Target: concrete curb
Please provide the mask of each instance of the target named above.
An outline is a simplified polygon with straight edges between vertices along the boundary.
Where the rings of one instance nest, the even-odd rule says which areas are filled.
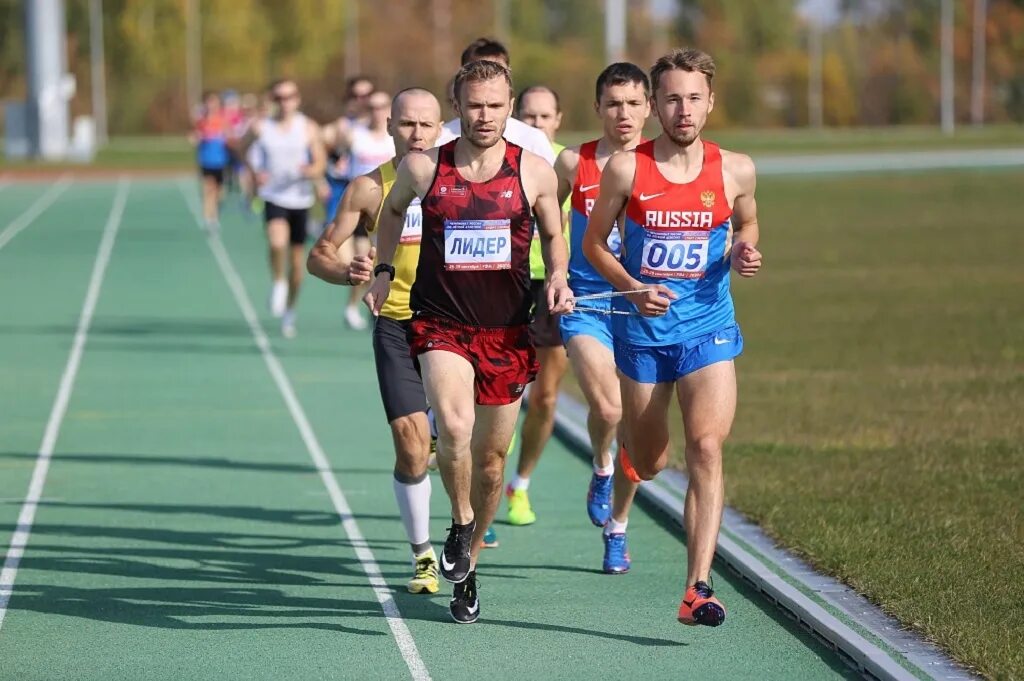
[[[872,604],[832,578],[820,575],[794,556],[778,548],[755,526],[736,511],[726,508],[715,556],[768,600],[810,632],[852,667],[870,679],[901,681],[922,678],[961,680],[978,678],[947,657],[936,647],[902,628]],[[589,437],[586,430],[586,407],[563,391],[559,397],[555,420],[556,434],[570,446],[570,450],[586,460],[590,459]],[[654,481],[641,483],[639,495],[682,526],[683,496],[687,483],[686,475],[667,469]],[[877,645],[827,609],[825,605],[839,611],[860,629],[884,643],[885,647]],[[818,599],[809,596],[804,590],[812,592]]]

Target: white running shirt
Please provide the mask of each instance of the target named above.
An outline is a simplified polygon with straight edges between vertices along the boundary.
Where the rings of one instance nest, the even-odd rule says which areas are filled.
[[[294,209],[303,209],[312,207],[316,201],[312,181],[302,174],[301,168],[311,163],[307,118],[301,114],[295,114],[287,128],[283,128],[281,122],[268,118],[261,122],[259,136],[254,146],[259,149],[257,166],[270,175],[268,181],[259,188],[259,196],[266,201],[285,208]]]
[[[372,171],[395,157],[396,151],[393,138],[387,132],[381,137],[377,137],[365,125],[353,125],[350,153],[350,177],[354,178]]]
[[[506,140],[524,148],[543,158],[553,166],[555,162],[555,154],[545,133],[510,116],[507,120],[503,136]],[[440,146],[456,138],[461,136],[461,120],[457,118],[445,123],[442,128],[442,132],[436,146]]]

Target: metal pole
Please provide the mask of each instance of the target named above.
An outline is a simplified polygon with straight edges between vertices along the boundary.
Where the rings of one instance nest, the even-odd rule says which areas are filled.
[[[949,135],[953,134],[955,125],[954,96],[954,65],[953,61],[954,15],[953,0],[942,0],[941,6],[941,128],[944,134]]]
[[[820,129],[823,125],[823,41],[822,28],[817,19],[811,19],[809,23],[809,67],[808,90],[808,119],[811,126]]]
[[[451,0],[432,0],[433,55],[435,74],[439,80],[445,78],[447,74],[452,73],[451,49],[452,9]]]
[[[608,64],[624,60],[626,51],[626,31],[627,27],[626,0],[605,0],[605,60]]]
[[[987,0],[974,0],[972,70],[971,121],[976,126],[984,125],[986,65]]]
[[[102,0],[90,0],[89,6],[90,26],[90,63],[92,108],[96,129],[97,143],[104,146],[108,140],[108,120],[106,92]]]
[[[67,103],[74,91],[74,81],[67,73],[65,6],[63,0],[33,0],[25,3],[25,11],[27,78],[27,129],[31,153],[45,159],[60,159],[66,156],[69,144],[69,112]]]
[[[186,0],[186,83],[187,95],[190,112],[201,103],[202,93],[201,29],[200,22],[199,0]]]
[[[345,34],[345,67],[346,79],[359,75],[361,71],[360,54],[359,13],[359,0],[350,0],[347,4],[348,12]]]
[[[508,42],[510,37],[510,5],[509,0],[494,0],[495,28],[495,33],[498,39],[504,42]]]

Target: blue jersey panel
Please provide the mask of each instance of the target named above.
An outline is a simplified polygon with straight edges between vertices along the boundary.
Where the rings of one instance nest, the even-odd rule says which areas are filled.
[[[229,161],[229,156],[227,144],[225,138],[208,138],[200,141],[197,146],[197,163],[201,168],[210,169],[220,169],[225,167]]]
[[[574,207],[570,213],[570,237],[569,284],[574,293],[578,295],[606,292],[612,290],[611,285],[602,277],[585,256],[583,250],[583,239],[588,223],[588,218]],[[608,243],[614,254],[619,258],[621,247],[618,230],[614,228],[609,236]]]

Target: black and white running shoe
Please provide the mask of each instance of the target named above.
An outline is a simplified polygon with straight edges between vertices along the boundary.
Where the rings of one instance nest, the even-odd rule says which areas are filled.
[[[456,524],[453,518],[452,525],[448,528],[449,533],[442,550],[440,560],[440,572],[444,579],[453,583],[461,583],[466,579],[470,571],[472,537],[475,530],[475,520],[465,525]]]
[[[468,573],[464,581],[455,585],[449,607],[452,618],[458,623],[475,623],[479,617],[480,609],[476,579],[476,574],[475,570]]]

